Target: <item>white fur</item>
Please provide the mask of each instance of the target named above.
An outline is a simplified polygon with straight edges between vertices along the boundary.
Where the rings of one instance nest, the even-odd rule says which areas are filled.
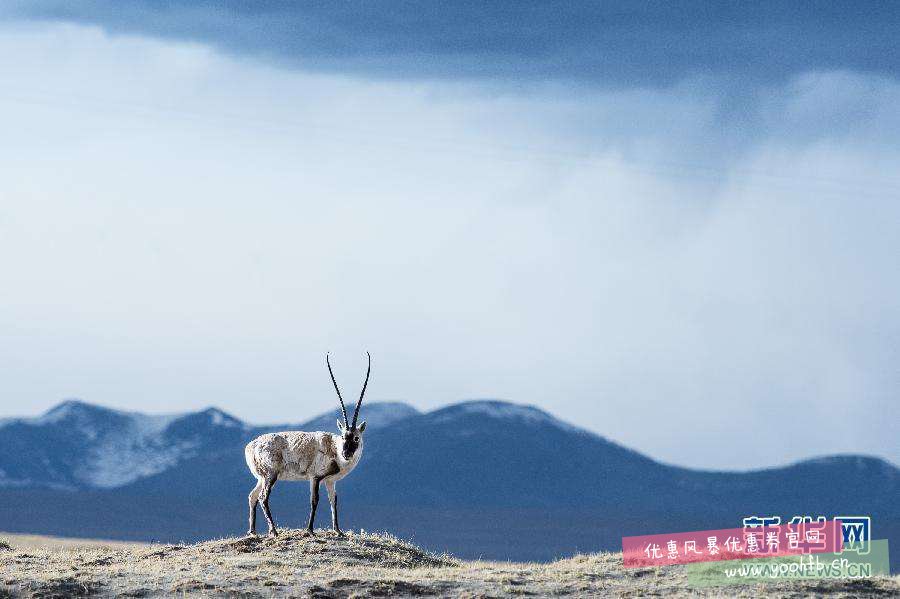
[[[275,475],[278,480],[290,481],[311,480],[317,477],[325,481],[337,481],[349,474],[359,461],[363,447],[363,439],[361,434],[359,445],[350,460],[346,460],[343,455],[343,436],[326,432],[287,431],[261,435],[249,443],[245,449],[245,455],[248,466],[257,479],[263,481],[268,477]],[[340,471],[336,474],[325,476],[331,463],[336,463]]]

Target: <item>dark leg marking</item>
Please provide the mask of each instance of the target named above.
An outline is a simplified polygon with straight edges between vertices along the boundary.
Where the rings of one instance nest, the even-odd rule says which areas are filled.
[[[313,528],[315,515],[319,498],[319,485],[321,478],[315,477],[310,480],[310,514],[307,529],[309,533],[313,533]]]
[[[264,515],[266,518],[269,528],[269,534],[276,537],[278,533],[269,508],[269,499],[272,488],[277,480],[277,475],[266,479],[261,494],[261,501]]]
[[[338,510],[336,486],[335,480],[326,480],[326,486],[328,491],[330,503],[332,520],[332,530],[339,535],[343,534],[340,529],[338,521]],[[328,477],[341,472],[336,461],[332,461],[326,470],[325,477]]]
[[[249,524],[248,535],[256,535],[256,509],[260,494],[263,488],[263,482],[258,480],[256,485],[249,495]]]
[[[326,477],[334,475],[340,472],[340,469],[336,461],[332,461],[328,466],[322,478],[326,478]]]
[[[338,519],[338,498],[335,490],[331,501],[332,505],[332,519],[333,531],[340,535],[342,532],[340,529]]]

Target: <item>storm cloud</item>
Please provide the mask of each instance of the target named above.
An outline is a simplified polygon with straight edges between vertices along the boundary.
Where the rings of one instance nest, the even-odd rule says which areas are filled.
[[[668,86],[688,77],[711,75],[743,88],[747,84],[781,83],[805,71],[845,69],[897,76],[900,57],[896,36],[900,7],[894,3],[823,2],[691,2],[571,1],[567,2],[511,1],[402,2],[383,0],[356,2],[269,0],[225,0],[198,2],[191,0],[91,0],[75,3],[58,0],[13,1],[5,11],[12,17],[99,25],[112,32],[149,35],[211,44],[223,52],[255,56],[308,70],[401,78],[476,78],[516,83],[553,80],[605,86]]]

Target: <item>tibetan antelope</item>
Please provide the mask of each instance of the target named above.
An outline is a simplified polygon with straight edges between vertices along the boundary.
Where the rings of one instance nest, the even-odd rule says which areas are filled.
[[[326,363],[339,400],[343,418],[336,420],[340,435],[324,432],[292,431],[264,434],[251,441],[245,448],[246,461],[252,474],[256,477],[257,483],[249,495],[249,526],[248,535],[255,535],[256,505],[261,501],[263,512],[268,524],[270,537],[278,534],[269,507],[269,498],[273,485],[279,480],[295,481],[310,480],[310,512],[306,534],[312,534],[315,515],[319,497],[319,483],[324,481],[328,492],[331,509],[332,527],[335,533],[342,535],[338,521],[338,510],[335,483],[350,473],[358,463],[363,449],[363,433],[366,427],[365,420],[357,428],[357,420],[371,369],[371,357],[367,351],[368,365],[365,381],[354,411],[352,423],[348,421],[346,409],[326,353]]]

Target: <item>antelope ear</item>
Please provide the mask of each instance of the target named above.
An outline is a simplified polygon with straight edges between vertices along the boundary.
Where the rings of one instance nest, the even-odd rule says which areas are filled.
[[[363,433],[366,427],[366,421],[363,421],[359,427],[359,431]]]
[[[345,429],[343,423],[339,417],[336,422],[337,422],[337,424],[338,430],[339,430],[343,433]]]

